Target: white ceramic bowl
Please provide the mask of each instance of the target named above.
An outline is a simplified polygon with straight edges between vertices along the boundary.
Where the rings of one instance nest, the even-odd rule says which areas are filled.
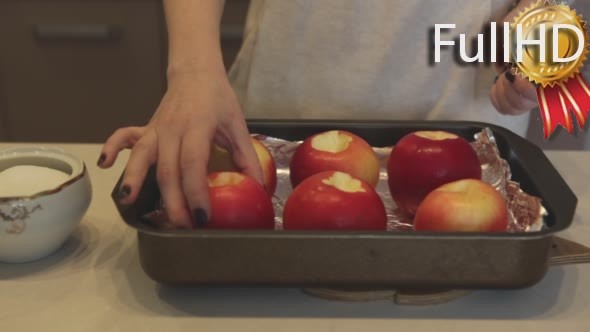
[[[78,225],[87,211],[92,198],[92,188],[90,179],[83,161],[71,154],[60,149],[44,147],[24,147],[4,150],[0,151],[0,171],[18,165],[30,165],[46,167],[65,172],[69,175],[66,181],[57,187],[27,197],[0,197],[0,261],[7,263],[18,263],[34,261],[50,255],[62,246]]]

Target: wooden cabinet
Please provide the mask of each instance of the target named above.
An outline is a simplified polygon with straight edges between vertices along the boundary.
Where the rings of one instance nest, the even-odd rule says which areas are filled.
[[[118,1],[96,0],[0,0],[0,128],[0,141],[102,142],[118,127],[145,124],[157,107],[166,89],[166,30],[161,0],[124,0]],[[228,67],[231,63],[241,44],[241,29],[249,1],[234,0],[227,2],[222,25],[224,58]]]
[[[0,54],[0,80],[3,118],[5,123],[5,139],[16,141],[74,141],[97,142],[102,141],[117,127],[144,124],[156,108],[163,93],[165,84],[161,24],[161,11],[157,1],[12,1],[0,3],[0,39],[5,47]]]

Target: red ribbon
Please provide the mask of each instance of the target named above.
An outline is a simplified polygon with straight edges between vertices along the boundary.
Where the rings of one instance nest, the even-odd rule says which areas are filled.
[[[544,134],[546,140],[556,130],[558,125],[562,125],[570,134],[573,134],[573,120],[571,116],[572,111],[580,128],[583,129],[590,109],[590,87],[581,74],[577,74],[565,83],[561,82],[557,83],[552,87],[544,87],[538,86],[537,93],[541,116],[544,124]]]

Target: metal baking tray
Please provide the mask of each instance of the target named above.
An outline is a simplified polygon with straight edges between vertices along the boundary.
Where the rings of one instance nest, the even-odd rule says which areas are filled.
[[[249,121],[250,132],[295,141],[304,139],[318,132],[336,129],[346,130],[361,136],[374,146],[391,146],[408,133],[420,130],[447,130],[472,141],[474,134],[488,128],[492,130],[501,156],[509,163],[513,180],[519,182],[525,192],[540,197],[547,214],[545,218],[546,228],[538,232],[516,233],[463,233],[266,231],[205,230],[187,231],[157,229],[142,221],[142,217],[156,208],[160,197],[152,166],[136,204],[122,207],[115,198],[121,179],[113,191],[112,196],[121,216],[127,224],[137,230],[140,262],[146,274],[159,283],[179,285],[229,286],[376,288],[432,289],[437,288],[464,288],[512,289],[531,286],[543,278],[549,266],[549,257],[553,235],[571,226],[578,199],[539,147],[506,129],[488,123],[436,121],[419,122],[401,121],[378,122],[326,121]]]

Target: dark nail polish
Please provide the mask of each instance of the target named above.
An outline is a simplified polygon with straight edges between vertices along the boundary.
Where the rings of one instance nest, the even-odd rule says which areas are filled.
[[[103,152],[103,154],[101,154],[97,162],[98,167],[99,166],[106,160],[106,156]]]
[[[129,196],[131,192],[131,188],[127,185],[123,185],[119,191],[119,198],[120,200],[125,198]]]
[[[514,74],[510,71],[507,71],[505,74],[505,76],[508,80],[509,81],[512,83],[514,83],[516,78]]]
[[[499,77],[500,76],[496,76],[494,80],[494,83],[496,83]]]
[[[197,227],[205,227],[208,223],[208,218],[207,214],[205,210],[201,208],[198,208],[194,210],[194,217],[196,224]]]

